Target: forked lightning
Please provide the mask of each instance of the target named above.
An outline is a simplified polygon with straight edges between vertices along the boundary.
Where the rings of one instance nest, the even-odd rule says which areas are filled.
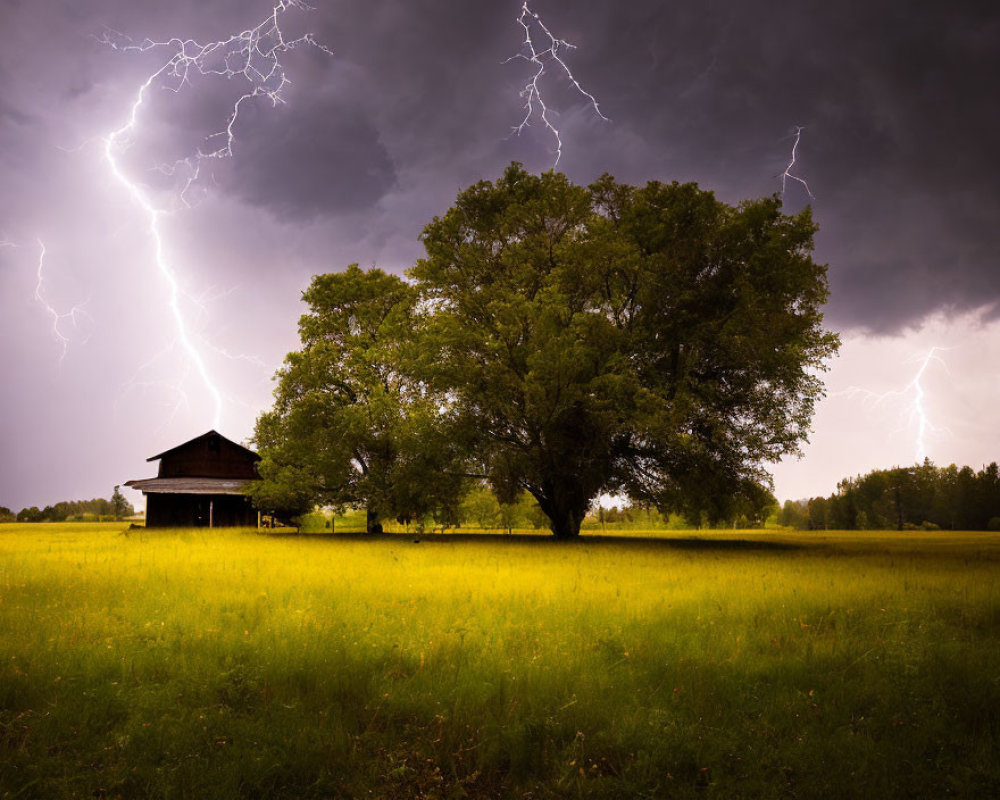
[[[922,381],[931,363],[935,361],[947,369],[947,364],[936,354],[949,348],[934,346],[923,356],[911,360],[919,365],[914,377],[901,389],[880,393],[858,387],[851,387],[830,396],[860,396],[876,405],[894,401],[901,403],[902,411],[915,435],[915,463],[922,463],[927,456],[928,446],[927,438],[929,434],[938,430],[931,422],[925,404],[926,393]]]
[[[126,123],[104,136],[104,155],[112,173],[143,213],[147,230],[153,245],[155,263],[168,288],[166,301],[175,324],[177,339],[190,367],[197,373],[214,407],[214,427],[219,428],[223,405],[223,394],[213,381],[200,343],[192,333],[182,307],[182,288],[176,272],[171,266],[163,238],[161,221],[172,210],[157,205],[149,188],[128,176],[121,163],[121,157],[131,144],[140,125],[141,115],[154,85],[178,92],[196,76],[243,80],[245,89],[226,114],[222,128],[205,138],[210,146],[170,165],[157,165],[161,172],[180,174],[184,181],[177,197],[186,204],[186,192],[199,177],[202,161],[232,157],[237,123],[243,104],[258,97],[265,97],[274,105],[283,102],[282,91],[289,82],[282,59],[286,53],[301,45],[315,47],[329,53],[311,34],[289,39],[285,37],[280,24],[282,15],[290,9],[310,9],[300,0],[279,0],[269,15],[256,26],[219,41],[201,43],[191,39],[172,38],[165,41],[144,40],[138,43],[115,31],[107,31],[100,40],[115,50],[139,52],[166,50],[170,57],[141,84],[135,95]]]
[[[525,0],[517,20],[525,32],[521,52],[508,59],[506,63],[518,59],[527,61],[534,67],[534,71],[520,91],[520,95],[525,101],[525,117],[512,131],[519,135],[529,123],[538,108],[538,114],[545,128],[549,130],[555,140],[556,152],[553,168],[558,165],[562,154],[562,138],[552,119],[553,112],[544,100],[540,83],[546,72],[546,62],[553,63],[570,82],[579,94],[585,98],[598,116],[604,121],[609,119],[602,113],[595,97],[583,88],[560,55],[560,50],[574,49],[574,45],[553,35],[537,13],[533,12]],[[548,46],[538,50],[531,32],[533,26],[538,28],[548,41]]]

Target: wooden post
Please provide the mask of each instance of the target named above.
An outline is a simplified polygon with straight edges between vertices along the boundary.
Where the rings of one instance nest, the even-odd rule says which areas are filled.
[[[213,519],[214,505],[214,501],[210,500],[209,513],[209,527],[213,529]]]

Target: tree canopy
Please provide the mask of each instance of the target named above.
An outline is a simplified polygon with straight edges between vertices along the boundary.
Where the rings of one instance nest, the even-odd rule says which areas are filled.
[[[415,339],[417,291],[398,277],[374,269],[367,272],[352,264],[345,272],[317,276],[302,297],[310,309],[299,321],[302,349],[289,354],[279,374],[273,409],[259,417],[254,438],[262,459],[258,466],[262,481],[253,486],[252,494],[258,506],[296,516],[318,503],[333,505],[362,504],[369,510],[369,531],[380,531],[379,517],[416,518],[430,511],[458,503],[458,488],[441,463],[450,457],[450,450],[440,433],[442,419],[433,400],[409,374],[418,356]]]
[[[589,505],[601,492],[623,493],[637,502],[717,521],[760,499],[766,464],[796,450],[806,435],[815,402],[823,390],[818,374],[838,339],[822,328],[821,306],[827,296],[826,269],[811,260],[814,227],[809,210],[786,216],[776,196],[729,206],[692,184],[623,185],[606,176],[589,187],[576,186],[554,171],[536,177],[513,163],[496,182],[483,181],[460,193],[453,207],[425,227],[421,238],[428,254],[409,271],[410,284],[376,270],[319,276],[304,297],[312,309],[300,326],[304,349],[289,355],[276,395],[276,409],[260,419],[257,436],[265,484],[281,475],[314,497],[365,497],[395,511],[438,504],[461,476],[484,478],[505,502],[528,491],[548,517],[556,537],[575,537]],[[370,321],[331,288],[366,283]],[[337,464],[316,462],[317,437]],[[435,468],[438,491],[428,491],[426,470]],[[377,452],[383,453],[377,479],[370,476]],[[412,482],[419,503],[401,496]]]

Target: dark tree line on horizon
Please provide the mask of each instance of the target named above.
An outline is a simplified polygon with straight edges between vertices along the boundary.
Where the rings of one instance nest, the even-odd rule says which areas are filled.
[[[116,486],[110,499],[96,498],[88,500],[70,501],[61,501],[40,509],[35,506],[23,508],[15,514],[11,509],[0,507],[0,522],[45,522],[86,521],[91,518],[98,519],[120,519],[135,514],[134,508],[121,493]]]
[[[925,459],[922,465],[875,470],[865,475],[842,480],[832,496],[785,502],[779,517],[779,523],[801,529],[824,530],[944,529],[949,530],[1000,530],[1000,469],[995,461],[977,472],[970,467],[952,465],[940,468]]]

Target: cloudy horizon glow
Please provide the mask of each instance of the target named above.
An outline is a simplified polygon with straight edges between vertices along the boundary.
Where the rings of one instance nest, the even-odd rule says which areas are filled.
[[[832,493],[841,478],[917,460],[912,391],[901,396],[932,347],[942,348],[919,382],[928,424],[925,454],[937,463],[981,466],[1000,457],[1000,428],[993,410],[998,397],[1000,200],[995,184],[1000,113],[993,101],[992,77],[1000,71],[1000,13],[972,2],[901,10],[862,3],[775,3],[766,10],[727,0],[676,3],[540,0],[532,5],[555,35],[575,44],[566,61],[611,122],[600,119],[565,79],[553,79],[547,96],[564,144],[559,169],[580,184],[610,173],[623,182],[694,181],[729,203],[779,192],[799,126],[795,171],[813,191],[789,180],[784,202],[791,213],[811,203],[819,227],[815,258],[829,266],[827,325],[844,336],[802,460],[787,459],[774,470],[779,500]],[[212,161],[183,205],[175,181],[154,168],[188,156],[222,127],[239,88],[232,81],[197,76],[179,91],[153,91],[122,162],[129,177],[172,211],[161,218],[163,249],[179,284],[181,308],[222,396],[219,432],[237,441],[249,438],[257,415],[270,405],[273,374],[297,340],[300,295],[313,275],[358,263],[400,273],[420,257],[419,230],[477,179],[495,179],[512,159],[537,172],[552,168],[554,141],[538,119],[516,136],[530,64],[512,57],[522,44],[521,3],[344,2],[288,12],[288,37],[311,31],[333,54],[304,46],[286,54],[284,105],[260,99],[241,107],[231,159]],[[152,474],[145,458],[213,428],[214,401],[184,353],[142,209],[107,168],[104,139],[127,122],[138,87],[170,54],[119,52],[98,41],[109,28],[135,39],[221,39],[255,25],[271,11],[269,2],[94,2],[37,4],[0,0],[0,334],[0,506],[14,508],[110,495],[113,485]]]

